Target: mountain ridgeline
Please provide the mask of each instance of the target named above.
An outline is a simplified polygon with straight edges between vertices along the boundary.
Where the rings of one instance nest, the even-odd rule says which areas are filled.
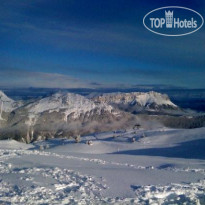
[[[152,113],[156,112],[160,113],[161,112],[163,113],[171,111],[178,111],[180,110],[178,106],[171,102],[171,101],[167,95],[151,91],[152,92],[145,92],[147,93],[141,92],[121,93],[114,93],[104,94],[93,96],[91,98],[94,102],[99,103],[104,103],[108,104],[125,111],[130,112],[134,114],[141,113]]]
[[[70,137],[75,135],[79,135],[118,129],[127,127],[132,124],[135,120],[133,120],[133,116],[129,114],[113,108],[113,107],[104,103],[96,104],[91,100],[80,95],[69,93],[57,93],[52,95],[30,103],[19,106],[15,109],[11,109],[11,113],[7,113],[2,116],[6,118],[0,121],[8,122],[2,126],[0,133],[1,138],[8,138],[8,137],[27,142],[49,138],[58,137]]]
[[[29,143],[33,141],[51,138],[67,137],[68,138],[80,135],[91,134],[97,132],[111,131],[119,129],[127,129],[132,128],[137,124],[145,127],[151,124],[153,126],[161,124],[170,127],[176,127],[191,128],[204,126],[204,116],[200,116],[200,118],[183,116],[174,116],[185,112],[172,102],[167,95],[154,92],[141,93],[143,92],[125,93],[95,94],[91,94],[85,97],[77,94],[69,93],[63,93],[59,92],[47,97],[39,99],[33,99],[31,102],[15,101],[6,96],[3,92],[0,92],[0,138],[3,139],[10,138]]]

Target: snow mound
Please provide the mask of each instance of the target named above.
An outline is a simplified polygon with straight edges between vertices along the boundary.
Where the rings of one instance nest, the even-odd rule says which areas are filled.
[[[204,204],[205,202],[205,198],[204,194],[205,188],[205,180],[200,180],[200,181],[196,183],[184,184],[172,184],[165,186],[154,186],[152,185],[148,186],[136,187],[136,191],[135,191],[137,199],[135,202],[138,204],[143,204],[141,205],[150,204],[188,204],[192,205],[197,204]]]
[[[24,150],[29,149],[35,147],[31,144],[27,144],[20,142],[19,142],[15,140],[1,140],[0,147],[0,149],[12,149],[10,150],[19,149]]]

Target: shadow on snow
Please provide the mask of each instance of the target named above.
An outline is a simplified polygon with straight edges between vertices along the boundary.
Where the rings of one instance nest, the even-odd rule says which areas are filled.
[[[116,154],[135,155],[154,156],[169,157],[174,158],[178,158],[197,159],[205,159],[205,139],[198,139],[200,140],[195,140],[181,143],[174,147],[160,148],[150,148],[144,149],[128,150],[112,153],[109,154]]]

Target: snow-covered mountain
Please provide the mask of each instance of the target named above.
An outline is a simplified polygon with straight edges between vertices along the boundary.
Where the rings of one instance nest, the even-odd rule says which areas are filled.
[[[60,112],[64,113],[64,119],[66,122],[68,118],[76,119],[83,115],[86,115],[86,117],[91,117],[94,113],[99,115],[103,113],[103,112],[107,112],[114,115],[118,115],[118,112],[114,111],[113,107],[104,103],[97,105],[95,103],[88,99],[80,95],[71,93],[57,93],[49,97],[44,98],[28,105],[24,108],[28,109],[28,112],[33,115],[37,115],[46,112],[52,113],[53,112]]]
[[[9,113],[17,108],[23,104],[21,102],[17,102],[8,97],[4,92],[0,91],[0,120],[4,120],[8,117],[6,117],[8,114]]]
[[[0,91],[0,106],[2,111],[5,112],[10,112],[16,108],[17,108],[17,103],[13,100],[7,96],[6,96],[4,92]]]
[[[110,105],[108,105],[102,102],[97,104],[91,100],[84,97],[80,95],[71,93],[57,93],[50,96],[41,99],[23,106],[13,111],[10,115],[8,120],[8,124],[11,130],[12,135],[15,138],[21,135],[28,142],[35,139],[50,137],[66,136],[71,135],[87,133],[91,133],[97,131],[102,131],[115,129],[115,127],[123,126],[123,123],[126,124],[125,121],[130,117],[129,114],[120,111],[115,109]],[[19,130],[21,133],[20,135]]]
[[[106,103],[110,105],[114,105],[124,110],[128,111],[137,112],[146,110],[147,111],[160,111],[169,109],[170,110],[174,110],[178,109],[178,106],[173,103],[166,94],[156,93],[158,92],[149,91],[151,92],[141,92],[121,93],[111,93],[103,94],[91,97],[92,100],[96,103]]]
[[[23,141],[30,142],[36,140],[49,138],[68,137],[106,131],[111,131],[119,129],[126,129],[139,124],[143,127],[161,126],[161,124],[171,127],[178,127],[191,128],[204,126],[204,118],[197,119],[197,118],[190,119],[186,117],[177,119],[179,114],[183,112],[179,107],[172,103],[168,96],[154,92],[143,93],[139,92],[132,93],[116,93],[97,95],[86,97],[77,94],[69,93],[57,93],[50,96],[39,99],[32,99],[32,101],[28,102],[21,105],[6,96],[5,94],[1,93],[1,97],[3,110],[0,114],[1,119],[0,124],[0,138],[12,138]],[[138,113],[143,113],[143,115],[132,115]],[[147,113],[152,115],[144,115]],[[161,113],[165,113],[165,115],[161,115]],[[171,118],[174,114],[175,116]]]

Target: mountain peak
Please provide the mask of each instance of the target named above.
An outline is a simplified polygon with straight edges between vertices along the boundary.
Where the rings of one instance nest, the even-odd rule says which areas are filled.
[[[115,109],[110,105],[103,103],[99,103],[97,104],[91,100],[83,96],[77,94],[69,93],[55,93],[53,95],[39,99],[26,105],[21,107],[15,111],[9,119],[8,126],[15,127],[17,130],[23,126],[26,127],[24,134],[24,138],[29,142],[34,139],[37,139],[39,136],[44,137],[48,135],[51,136],[57,136],[56,133],[60,130],[64,133],[63,136],[69,135],[86,133],[90,133],[96,131],[104,131],[123,127],[126,120],[131,119],[131,116],[128,114]]]
[[[106,103],[112,105],[122,105],[127,107],[125,108],[131,107],[133,112],[136,107],[136,110],[145,110],[143,109],[150,110],[157,110],[161,108],[170,109],[177,109],[178,107],[169,99],[168,95],[159,93],[157,92],[151,91],[149,92],[141,92],[121,93],[120,92],[114,93],[109,93],[96,96],[91,99],[95,102]]]
[[[111,112],[112,108],[111,106],[103,104],[97,105],[92,101],[80,95],[72,93],[63,93],[59,92],[61,93],[56,93],[48,97],[39,100],[27,106],[31,110],[29,111],[38,114],[36,113],[41,113],[46,111],[50,111],[48,112],[63,110],[61,109],[67,110],[68,113],[72,112],[79,113],[90,111],[94,109],[100,109],[98,108],[104,109]]]
[[[16,108],[18,107],[18,103],[17,103],[6,95],[3,91],[0,91],[0,109],[1,113],[4,112],[10,112]]]
[[[4,92],[0,90],[0,101],[3,102],[14,102],[12,99],[7,96]]]

